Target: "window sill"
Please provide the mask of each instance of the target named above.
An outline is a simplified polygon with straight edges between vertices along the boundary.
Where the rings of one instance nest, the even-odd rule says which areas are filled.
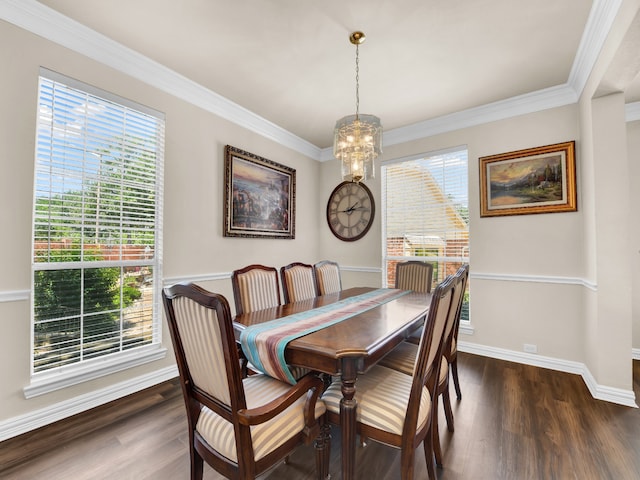
[[[158,344],[137,349],[107,358],[100,358],[75,365],[67,366],[36,374],[31,377],[31,383],[23,389],[24,394],[27,399],[48,393],[57,390],[92,380],[114,373],[161,359],[166,356],[167,349]]]
[[[469,335],[473,335],[474,333],[474,327],[472,326],[470,321],[465,322],[461,321],[459,325],[459,332],[465,334]]]

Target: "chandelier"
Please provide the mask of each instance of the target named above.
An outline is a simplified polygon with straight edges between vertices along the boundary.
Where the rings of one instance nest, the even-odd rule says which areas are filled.
[[[375,175],[375,160],[382,152],[382,126],[379,118],[373,115],[359,114],[359,46],[366,40],[365,34],[357,31],[350,35],[350,42],[356,46],[356,113],[342,118],[336,122],[334,133],[334,146],[333,151],[334,157],[340,161],[343,181],[352,181],[358,183],[363,180],[373,179]]]

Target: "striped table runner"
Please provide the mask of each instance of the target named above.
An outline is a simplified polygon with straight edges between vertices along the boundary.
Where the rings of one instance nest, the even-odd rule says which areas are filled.
[[[294,385],[296,381],[284,359],[287,342],[342,321],[400,297],[411,292],[397,289],[378,289],[373,291],[347,298],[331,304],[271,321],[250,326],[243,330],[240,337],[242,348],[249,362],[256,368],[266,374]]]

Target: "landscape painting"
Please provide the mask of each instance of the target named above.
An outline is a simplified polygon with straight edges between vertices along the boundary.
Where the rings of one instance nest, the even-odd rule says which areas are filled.
[[[480,175],[481,217],[541,213],[577,211],[575,177],[575,141],[563,143],[494,155],[480,158]]]
[[[277,163],[231,146],[227,145],[225,149],[225,195],[224,236],[263,238],[282,238],[293,239],[295,235],[295,169]]]

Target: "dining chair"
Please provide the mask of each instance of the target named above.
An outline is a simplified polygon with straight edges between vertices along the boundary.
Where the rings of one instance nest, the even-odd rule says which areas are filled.
[[[461,290],[462,298],[460,298],[454,326],[453,327],[453,335],[450,346],[445,350],[444,355],[446,356],[451,372],[454,383],[457,399],[461,400],[462,396],[459,381],[457,365],[457,351],[459,328],[464,302],[464,297],[468,283],[469,273],[469,264],[464,264],[458,271],[462,278],[462,285]]]
[[[279,306],[280,302],[280,287],[278,277],[278,272],[276,268],[257,264],[253,264],[232,272],[232,285],[237,315]],[[255,372],[256,368],[247,362],[238,344],[239,355],[241,360],[243,374]],[[298,379],[309,373],[309,370],[302,367],[292,366],[291,371],[294,378]]]
[[[308,299],[317,297],[315,274],[313,266],[298,262],[294,262],[281,268],[280,271],[285,304]]]
[[[460,312],[468,274],[468,266],[464,265],[454,275],[450,276],[453,286],[453,293],[444,334],[440,371],[436,392],[436,396],[442,396],[444,410],[449,432],[454,432],[454,423],[449,391],[449,380],[450,360],[449,355],[459,323]],[[388,354],[378,364],[396,370],[408,375],[413,375],[420,346],[406,340]],[[437,415],[434,421],[434,449],[438,465],[442,465],[442,454],[439,441],[438,420]]]
[[[338,263],[327,260],[318,262],[314,265],[315,277],[316,277],[317,289],[319,295],[324,295],[338,292],[342,290],[341,275]]]
[[[416,449],[422,442],[430,480],[435,479],[434,452],[433,418],[437,413],[437,402],[436,391],[440,368],[444,333],[453,291],[452,278],[448,278],[437,287],[433,293],[413,376],[376,364],[364,374],[358,377],[354,397],[357,403],[356,412],[356,423],[357,433],[366,438],[401,449],[400,477],[404,480],[411,480],[414,475],[414,461]],[[343,397],[340,379],[335,379],[322,396],[327,408],[327,414],[330,422],[340,424],[340,403]]]
[[[395,288],[406,290],[410,290],[421,293],[427,293],[431,292],[433,279],[433,273],[434,267],[432,263],[420,261],[405,261],[396,264]],[[422,336],[422,328],[418,328],[409,338],[411,342],[418,344]]]
[[[432,263],[420,261],[405,261],[396,264],[395,288],[423,293],[427,293],[431,292],[432,286],[433,272],[434,268]]]
[[[280,305],[280,289],[278,277],[278,273],[276,268],[257,264],[253,264],[240,269],[233,271],[231,276],[236,312],[237,315]]]
[[[315,375],[307,375],[294,386],[261,374],[242,378],[229,305],[225,298],[193,284],[179,284],[163,289],[163,302],[176,358],[187,414],[191,476],[191,480],[202,479],[204,462],[228,479],[252,479],[281,461],[301,444],[307,444],[315,439],[317,478],[327,478],[330,444],[325,404],[319,397],[323,387],[322,381]]]

